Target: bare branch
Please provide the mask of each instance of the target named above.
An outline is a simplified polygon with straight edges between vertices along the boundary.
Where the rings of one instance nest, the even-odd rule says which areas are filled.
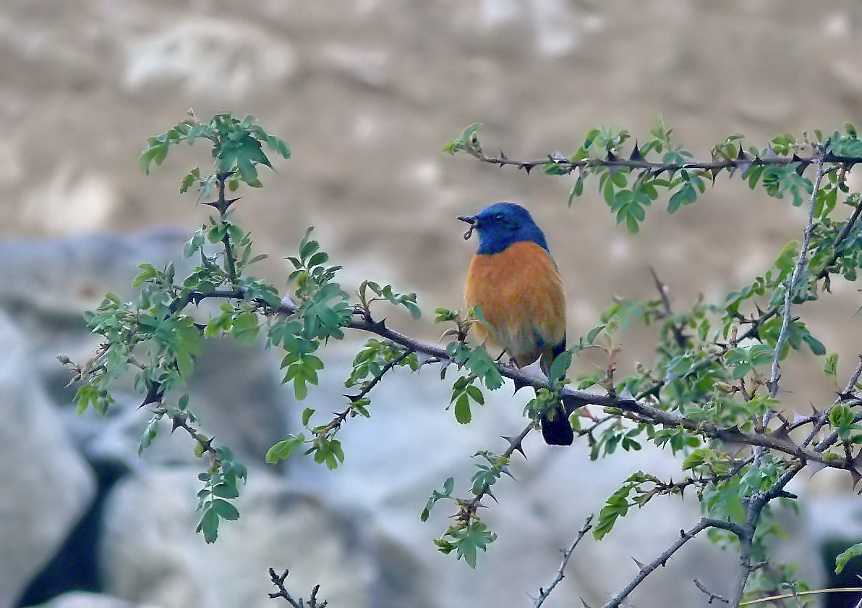
[[[654,268],[650,265],[649,269],[662,302],[665,317],[669,317],[673,314],[669,298],[667,285],[660,280]],[[671,324],[671,330],[673,333],[675,342],[680,348],[684,348],[686,344],[686,339],[681,328],[675,324]]]
[[[277,587],[278,591],[269,593],[270,598],[275,599],[280,597],[284,599],[294,608],[325,608],[327,604],[327,600],[319,601],[317,595],[320,585],[315,585],[312,590],[307,603],[301,598],[297,600],[292,597],[285,587],[284,582],[289,573],[289,570],[285,570],[282,575],[277,575],[274,569],[270,567],[268,571],[273,584]]]
[[[696,587],[703,593],[708,596],[708,604],[712,604],[715,599],[726,604],[730,601],[722,596],[713,593],[707,588],[696,578],[693,581]]]
[[[588,532],[592,527],[591,523],[593,516],[591,513],[586,519],[583,526],[572,543],[567,550],[563,551],[563,558],[555,578],[545,589],[541,588],[539,590],[540,593],[534,604],[534,608],[539,608],[558,584],[564,577],[564,572],[570,557],[581,540]]]
[[[734,534],[741,540],[748,534],[743,527],[728,521],[704,518],[688,531],[680,530],[680,537],[669,547],[651,562],[642,566],[637,574],[629,584],[604,605],[604,608],[618,608],[632,591],[650,574],[660,566],[664,565],[670,557],[674,555],[683,545],[703,531],[709,528],[718,528],[726,530]]]

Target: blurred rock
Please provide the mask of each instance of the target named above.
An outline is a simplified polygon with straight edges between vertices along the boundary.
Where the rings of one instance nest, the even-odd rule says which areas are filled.
[[[50,560],[94,497],[95,485],[92,473],[67,436],[62,420],[43,388],[28,359],[26,340],[6,314],[0,312],[0,340],[5,354],[0,360],[0,485],[3,489],[0,496],[0,606],[10,607],[31,579]]]
[[[150,607],[130,602],[106,595],[93,593],[79,592],[70,592],[57,597],[49,602],[39,605],[39,608],[150,608]]]
[[[239,521],[223,523],[217,543],[208,546],[194,531],[198,517],[193,508],[195,494],[199,488],[196,469],[178,468],[153,471],[120,481],[107,505],[102,551],[102,564],[107,592],[137,602],[169,608],[196,608],[271,607],[273,601],[266,594],[275,590],[266,571],[272,566],[280,574],[286,567],[291,571],[285,585],[294,596],[307,598],[314,584],[321,584],[320,597],[333,606],[389,606],[386,594],[375,595],[374,580],[380,565],[368,546],[361,541],[361,521],[353,521],[329,507],[324,498],[286,487],[280,478],[257,471],[252,474],[237,503],[242,513]]]
[[[123,76],[124,87],[131,93],[137,93],[149,87],[177,86],[191,96],[216,95],[226,100],[234,100],[250,93],[262,84],[284,84],[296,69],[295,53],[284,37],[270,34],[256,24],[242,22],[233,14],[224,18],[180,19],[167,28],[154,28],[136,35],[119,37],[117,41],[123,49],[126,63]]]
[[[9,288],[0,293],[0,309],[11,315],[17,326],[27,331],[28,340],[23,347],[59,402],[69,404],[75,388],[65,388],[70,378],[69,370],[57,363],[56,354],[61,353],[80,363],[92,356],[98,338],[85,330],[82,313],[97,307],[108,291],[132,301],[138,293],[130,286],[140,264],[146,262],[160,268],[173,260],[180,272],[191,265],[180,259],[183,244],[192,234],[178,229],[163,229],[127,234],[102,234],[54,240],[17,240],[0,242],[0,255],[12,261],[0,267],[0,282]],[[198,359],[197,371],[189,386],[194,396],[190,406],[202,419],[208,433],[231,445],[241,460],[259,461],[267,448],[286,433],[284,407],[290,394],[279,391],[278,362],[261,347],[247,347],[227,339],[211,342]],[[148,416],[146,410],[137,410],[141,397],[124,391],[121,383],[116,389],[117,407],[110,410],[106,421],[90,411],[81,418],[66,407],[66,421],[89,459],[103,461],[114,459],[131,469],[140,465],[136,446]],[[151,455],[160,462],[194,462],[192,443],[177,438]],[[162,434],[167,437],[171,426],[165,423]]]

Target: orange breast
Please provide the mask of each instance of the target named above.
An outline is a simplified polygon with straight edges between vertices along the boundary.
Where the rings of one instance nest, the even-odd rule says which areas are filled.
[[[480,307],[485,321],[474,324],[477,337],[505,350],[519,366],[528,365],[563,341],[565,334],[565,297],[561,279],[553,261],[544,249],[532,242],[518,242],[498,254],[474,256],[469,269],[465,290],[465,302],[468,307]]]

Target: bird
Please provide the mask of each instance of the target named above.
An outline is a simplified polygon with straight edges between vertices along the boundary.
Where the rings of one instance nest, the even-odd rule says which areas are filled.
[[[510,202],[499,202],[486,207],[474,216],[457,216],[470,226],[463,238],[468,239],[475,230],[479,238],[478,248],[470,263],[465,286],[465,303],[468,310],[480,310],[474,316],[473,331],[482,343],[502,349],[517,367],[525,367],[539,360],[543,370],[548,376],[552,360],[566,349],[566,307],[563,283],[547,244],[546,237],[523,206]],[[557,406],[541,416],[541,429],[545,443],[552,445],[571,445],[575,436],[562,401]]]

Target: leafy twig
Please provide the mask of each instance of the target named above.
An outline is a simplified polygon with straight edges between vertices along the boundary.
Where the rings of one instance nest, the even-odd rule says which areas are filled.
[[[782,325],[776,343],[773,358],[770,378],[768,385],[770,392],[770,397],[774,398],[777,394],[779,389],[781,353],[788,338],[788,331],[792,319],[791,308],[795,290],[808,260],[807,252],[813,231],[815,205],[824,172],[824,150],[820,149],[816,158],[816,173],[813,187],[809,201],[807,221],[799,254],[792,273],[787,282],[784,298],[782,314]],[[769,422],[770,415],[768,411],[763,426]]]

